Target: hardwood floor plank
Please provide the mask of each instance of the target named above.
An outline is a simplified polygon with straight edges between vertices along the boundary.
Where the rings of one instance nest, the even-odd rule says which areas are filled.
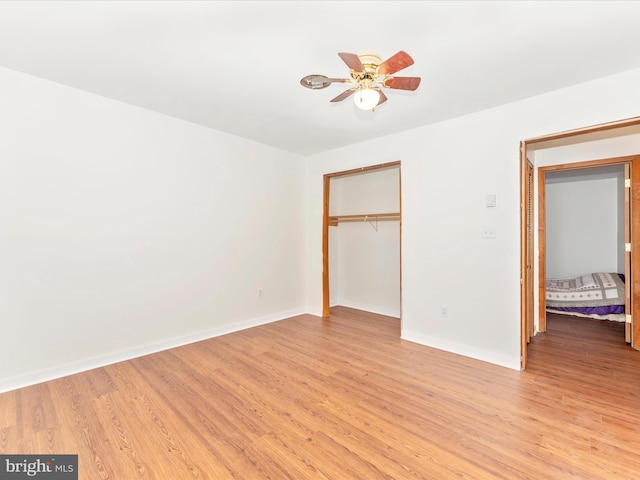
[[[533,479],[636,479],[640,470],[640,383],[639,354],[624,343],[624,325],[550,315],[547,333],[534,336],[529,347],[527,372],[519,372],[400,340],[400,320],[337,306],[328,319],[303,315],[48,382],[0,395],[0,453],[78,453],[80,479],[295,479]]]

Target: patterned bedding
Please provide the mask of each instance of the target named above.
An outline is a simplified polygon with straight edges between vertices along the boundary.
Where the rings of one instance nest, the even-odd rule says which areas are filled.
[[[595,318],[624,321],[625,303],[625,293],[624,276],[616,273],[596,273],[560,279],[546,279],[546,307],[549,312],[565,313]]]
[[[594,273],[586,275],[561,279],[546,279],[546,302],[548,306],[569,307],[585,307],[603,305],[625,305],[625,284],[617,273]]]

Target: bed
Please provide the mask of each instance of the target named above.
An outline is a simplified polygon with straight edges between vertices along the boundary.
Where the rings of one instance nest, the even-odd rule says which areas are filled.
[[[624,275],[616,273],[603,273],[599,272],[572,277],[546,280],[546,308],[547,312],[566,314],[583,317],[602,319],[625,322],[625,290]]]

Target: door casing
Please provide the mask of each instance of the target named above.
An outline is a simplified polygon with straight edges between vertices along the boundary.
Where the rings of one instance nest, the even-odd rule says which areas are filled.
[[[538,299],[538,323],[540,332],[546,332],[546,303],[545,299],[546,263],[546,191],[545,186],[547,173],[552,172],[571,170],[579,170],[599,167],[611,165],[623,165],[631,167],[632,171],[635,169],[640,169],[640,156],[627,156],[583,162],[579,162],[542,167],[538,168],[538,245],[539,249],[538,260],[538,286],[539,290]],[[634,235],[632,224],[629,234],[632,240]],[[632,202],[629,204],[625,204],[625,209],[631,209],[633,205]],[[631,309],[633,309],[633,294],[630,295],[631,305]],[[639,342],[632,342],[633,348],[640,348],[640,345],[634,346]],[[631,265],[631,278],[633,278],[633,265]],[[632,181],[632,191],[635,189]],[[640,188],[640,185],[635,185],[635,188]],[[626,212],[625,217],[630,214]],[[637,236],[640,233],[635,232]]]

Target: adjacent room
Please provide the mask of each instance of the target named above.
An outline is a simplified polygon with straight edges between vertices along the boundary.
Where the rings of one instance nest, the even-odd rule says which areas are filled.
[[[624,333],[631,312],[621,322],[557,314],[546,323],[543,280],[598,273],[621,274],[633,302],[640,298],[629,273],[640,264],[624,245],[640,248],[640,220],[625,217],[625,167],[601,164],[599,170],[550,172],[560,166],[640,156],[640,59],[628,46],[640,44],[640,2],[356,1],[123,1],[2,1],[0,7],[0,479],[31,462],[76,458],[69,479],[449,479],[635,479],[639,470],[638,351]],[[631,203],[640,199],[640,169],[628,160]],[[523,159],[533,165],[531,204],[523,195]],[[521,234],[530,211],[530,242]],[[573,135],[583,129],[593,129],[597,138]],[[537,202],[540,191],[546,192],[546,207]]]
[[[625,322],[625,182],[624,167],[620,165],[548,173],[545,177],[546,209],[546,242],[547,312],[604,320]],[[605,288],[605,294],[593,295],[596,287]],[[571,301],[566,297],[574,297]]]

